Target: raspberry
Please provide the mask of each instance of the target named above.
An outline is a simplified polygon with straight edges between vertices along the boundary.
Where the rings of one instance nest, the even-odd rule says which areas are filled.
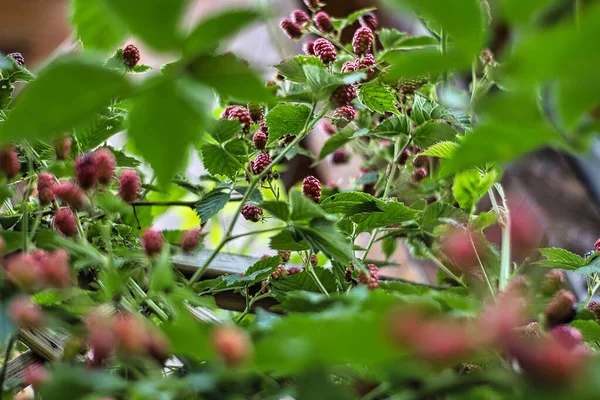
[[[51,287],[65,288],[71,286],[73,282],[73,280],[69,264],[69,255],[64,249],[56,249],[53,253],[49,254],[46,253],[44,257],[39,260],[40,272],[45,284]]]
[[[141,185],[141,178],[135,170],[131,169],[127,169],[121,173],[119,180],[119,189],[118,193],[121,198],[126,202],[130,204],[136,201],[140,195]]]
[[[354,53],[358,55],[362,55],[369,52],[374,41],[373,31],[367,27],[362,27],[357,29],[353,37],[352,44]]]
[[[72,140],[70,136],[63,136],[63,137],[55,139],[53,143],[54,151],[55,151],[56,159],[62,161],[66,160],[70,153],[72,144]]]
[[[97,184],[98,178],[98,171],[96,159],[95,154],[91,153],[87,153],[78,157],[75,163],[75,167],[76,177],[80,187],[86,190],[93,188]]]
[[[42,286],[42,281],[41,272],[38,261],[30,254],[20,253],[10,258],[5,264],[5,268],[8,279],[14,284],[27,292],[32,291]]]
[[[289,261],[291,256],[291,252],[286,250],[281,250],[277,252],[279,256],[280,254],[282,261],[283,264],[287,264]]]
[[[126,315],[116,320],[113,327],[117,342],[118,348],[126,353],[133,355],[142,355],[146,353],[146,344],[148,341],[148,332],[143,322],[137,318],[129,315]]]
[[[358,68],[357,64],[353,61],[347,61],[342,65],[341,72],[344,73],[348,73],[355,72]]]
[[[274,279],[279,279],[287,275],[287,271],[285,267],[283,265],[279,265],[275,271],[271,274],[271,277]]]
[[[445,233],[441,240],[441,251],[450,262],[462,272],[469,272],[473,267],[478,265],[479,261],[478,257],[479,251],[475,237],[470,229],[452,228]]]
[[[255,175],[259,175],[260,174],[270,165],[272,161],[270,155],[265,153],[260,153],[251,164],[252,166],[252,170]]]
[[[19,66],[23,66],[25,64],[25,60],[22,54],[18,52],[15,52],[7,54],[7,57],[9,57],[16,62]]]
[[[21,167],[18,155],[15,150],[13,146],[8,146],[0,149],[0,171],[9,179],[14,178],[19,172]]]
[[[85,194],[81,188],[76,184],[70,181],[69,181],[58,184],[54,188],[54,196],[58,198],[71,207],[78,210],[83,208],[86,199]]]
[[[370,289],[375,289],[379,287],[379,272],[378,267],[372,264],[368,264],[367,267],[369,271],[369,275],[364,271],[360,270],[358,278],[358,282],[366,285]]]
[[[342,107],[342,106],[350,104],[356,97],[356,90],[354,86],[350,84],[342,85],[335,90],[332,95],[331,98],[332,103],[338,107]]]
[[[266,148],[267,140],[268,139],[266,134],[261,129],[254,134],[252,139],[253,141],[254,147],[258,150],[263,150]]]
[[[552,295],[558,291],[564,286],[565,282],[565,275],[563,271],[558,269],[552,269],[544,275],[544,279],[542,282],[541,288],[543,293],[548,296]]]
[[[142,245],[147,255],[150,256],[156,255],[162,251],[164,243],[164,238],[163,234],[159,231],[150,228],[145,231],[142,237]]]
[[[600,320],[600,304],[596,302],[590,302],[588,306],[587,305],[587,309],[593,312],[594,312],[596,320]]]
[[[243,207],[241,211],[242,216],[247,220],[253,222],[258,222],[263,219],[262,218],[263,214],[263,210],[260,208],[252,204],[248,203],[246,203]]]
[[[228,120],[230,112],[235,108],[239,106],[237,105],[230,105],[226,107],[225,107],[222,112],[220,116],[220,118],[227,118]]]
[[[366,27],[373,31],[377,30],[379,26],[379,23],[377,18],[375,14],[371,12],[369,12],[359,17],[359,22],[361,26]]]
[[[577,329],[573,327],[566,325],[559,325],[551,330],[550,333],[556,341],[566,349],[571,350],[575,348],[583,343],[583,336],[581,332]]]
[[[371,54],[366,54],[363,58],[358,61],[358,69],[363,69],[370,68],[365,71],[367,78],[371,78],[373,77],[375,73],[375,69],[370,67],[375,67],[376,63],[374,56]]]
[[[93,358],[91,362],[92,366],[99,367],[103,366],[104,362],[109,358],[116,346],[116,338],[113,329],[114,321],[100,313],[96,314],[93,310],[85,322],[88,331],[87,340],[88,344],[92,350]]]
[[[321,31],[325,33],[327,33],[333,30],[333,26],[332,21],[330,17],[326,12],[320,11],[314,17],[314,21],[317,28]]]
[[[313,47],[314,52],[315,56],[319,57],[322,62],[326,64],[336,61],[337,56],[334,45],[326,39],[320,38],[315,41]]]
[[[317,0],[304,0],[305,5],[311,10],[317,10],[323,5]]]
[[[305,54],[308,55],[315,55],[314,48],[314,41],[311,40],[304,43],[302,47]]]
[[[116,160],[114,154],[108,148],[103,148],[96,151],[95,154],[98,182],[102,184],[108,184],[113,178],[116,166]]]
[[[428,160],[426,156],[420,156],[418,155],[414,157],[412,162],[413,166],[418,167],[424,167],[428,164]]]
[[[242,106],[235,106],[229,110],[227,117],[229,120],[233,120],[237,119],[243,127],[244,131],[247,132],[250,127],[252,122],[252,118],[248,109]]]
[[[316,254],[311,254],[310,259],[310,263],[313,268],[318,266],[318,258]]]
[[[50,173],[45,172],[39,175],[37,185],[38,196],[40,205],[47,205],[51,203],[54,199],[54,188],[57,183],[56,178]]]
[[[41,364],[35,364],[31,366],[26,369],[24,377],[24,381],[27,385],[31,385],[35,389],[37,388],[51,379],[51,376],[47,369]]]
[[[312,176],[308,176],[303,180],[302,187],[302,191],[303,195],[307,197],[317,203],[320,201],[321,193],[321,183],[316,177]]]
[[[323,131],[324,132],[328,135],[331,136],[337,133],[337,129],[335,127],[329,120],[325,119],[324,118],[321,122],[320,126]]]
[[[574,307],[576,300],[574,295],[569,290],[561,290],[556,293],[552,299],[547,305],[544,311],[544,315],[549,326],[555,326],[559,324],[570,322],[575,312]]]
[[[345,269],[344,273],[344,277],[347,282],[351,282],[353,281],[352,277],[352,273],[354,269],[353,265],[351,264],[350,263],[350,267]]]
[[[288,18],[285,18],[280,21],[280,27],[288,37],[288,38],[293,39],[298,39],[302,37],[302,27],[294,22]]]
[[[304,11],[299,9],[295,9],[291,14],[291,20],[295,23],[301,26],[303,26],[310,22],[310,18],[308,14]]]
[[[75,216],[70,208],[63,207],[56,211],[53,222],[54,228],[65,236],[69,237],[73,237],[77,236],[78,232],[77,224]]]
[[[248,110],[250,114],[252,121],[256,123],[263,121],[264,117],[264,108],[262,105],[255,103],[249,103],[248,106]]]
[[[131,44],[128,44],[123,50],[123,61],[126,66],[130,68],[133,68],[139,62],[140,58],[140,54],[138,49],[135,45]]]
[[[597,240],[594,245],[594,249],[597,251],[600,251],[600,238],[598,239]]]
[[[302,272],[302,268],[298,267],[291,267],[287,269],[287,274],[290,275],[294,275]]]
[[[28,297],[22,296],[11,301],[9,305],[9,314],[15,323],[22,328],[39,328],[44,324],[45,317],[40,307],[31,303]]]
[[[331,162],[334,164],[345,164],[349,161],[350,157],[350,155],[346,149],[342,148],[335,150],[332,154],[331,158]]]
[[[411,153],[408,149],[404,149],[406,150],[402,151],[398,158],[397,162],[401,165],[407,164],[406,163],[408,159],[411,155]]]
[[[252,348],[251,343],[246,333],[238,328],[226,326],[223,325],[216,328],[211,335],[211,341],[216,352],[219,355],[226,365],[233,367],[240,365],[248,359],[252,352]]]
[[[191,252],[197,249],[200,243],[201,229],[197,228],[193,228],[184,232],[181,238],[180,245],[184,252]]]
[[[355,108],[351,105],[347,105],[339,108],[334,111],[333,117],[336,122],[336,127],[341,129],[348,125],[351,121],[355,120],[357,116],[357,112]]]
[[[416,168],[412,173],[412,177],[413,181],[418,182],[422,181],[427,175],[427,170],[423,168]]]

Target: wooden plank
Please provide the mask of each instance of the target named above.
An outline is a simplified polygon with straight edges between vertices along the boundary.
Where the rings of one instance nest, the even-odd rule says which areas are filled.
[[[24,382],[26,371],[32,366],[39,364],[43,364],[45,360],[33,351],[31,349],[8,361],[6,373],[6,380],[5,384],[7,388],[22,390],[27,386]]]
[[[230,253],[219,253],[214,259],[202,278],[214,278],[226,274],[237,274],[244,273],[248,267],[258,262],[260,258]],[[212,250],[201,250],[192,255],[187,255],[183,254],[175,255],[172,259],[174,266],[186,276],[191,276],[196,271],[204,265],[212,253]]]

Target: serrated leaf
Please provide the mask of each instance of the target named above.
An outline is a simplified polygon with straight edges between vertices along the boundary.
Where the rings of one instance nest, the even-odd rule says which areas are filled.
[[[196,205],[195,210],[201,220],[202,224],[206,222],[224,208],[228,202],[230,198],[229,194],[220,190],[213,190],[204,196]]]
[[[14,89],[14,85],[7,79],[2,79],[0,82],[0,109],[3,110],[7,109],[9,105],[12,100],[12,97]]]
[[[375,82],[372,82],[361,86],[358,92],[358,97],[360,101],[365,107],[371,111],[383,114],[387,112],[398,113],[396,106],[396,98],[390,89],[379,83]]]
[[[290,194],[290,203],[292,210],[290,218],[293,221],[300,221],[315,218],[326,217],[327,215],[320,206],[316,204],[311,200],[304,196],[297,190],[293,190]]]
[[[379,39],[383,45],[384,49],[388,50],[394,48],[397,43],[406,36],[406,32],[401,32],[396,29],[383,28],[379,33]]]
[[[587,261],[578,255],[570,252],[567,250],[559,248],[543,248],[538,251],[547,259],[539,261],[535,263],[546,267],[557,268],[568,270],[575,270],[585,265]]]
[[[418,212],[410,208],[399,202],[393,201],[387,201],[377,204],[382,211],[383,212],[368,214],[361,214],[350,218],[357,224],[357,233],[369,231],[376,228],[389,226],[414,220],[418,217]]]
[[[242,127],[238,120],[220,119],[214,122],[214,123],[208,131],[209,134],[219,143],[223,143],[233,138],[236,134],[242,130]]]
[[[268,144],[272,144],[277,140],[285,135],[297,135],[301,133],[308,122],[308,120],[311,115],[311,108],[305,105],[284,104],[280,104],[275,107],[266,115],[265,120],[266,124],[269,129]]]
[[[324,159],[329,155],[352,140],[354,132],[353,131],[345,129],[329,137],[321,149],[317,161],[320,161]]]
[[[113,108],[107,108],[97,115],[89,122],[75,129],[75,136],[82,151],[88,151],[98,146],[117,133],[122,131],[124,128],[124,122],[127,114],[121,110]]]
[[[320,293],[322,292],[308,272],[304,271],[297,274],[287,276],[282,279],[272,280],[271,284],[276,293],[276,297],[283,299],[289,294],[299,291],[303,291],[313,293]],[[331,270],[322,268],[317,268],[314,270],[323,286],[328,292],[332,293],[336,291],[337,286],[335,277]]]
[[[462,210],[447,203],[440,202],[436,202],[427,206],[421,218],[421,229],[428,232],[433,232],[434,228],[442,223],[439,219],[451,219],[463,222],[468,222],[468,215]]]
[[[371,133],[377,136],[384,137],[391,137],[396,136],[401,134],[408,135],[411,131],[411,121],[407,116],[403,115],[395,115],[386,119],[371,131]]]
[[[114,155],[118,166],[121,167],[135,168],[139,166],[141,162],[135,158],[127,155],[123,151],[107,146],[107,147]]]
[[[286,202],[278,201],[263,201],[259,206],[276,218],[277,218],[283,221],[288,221],[290,218],[290,210],[288,205]]]
[[[456,133],[452,127],[445,122],[433,121],[427,121],[416,128],[413,132],[413,140],[419,147],[426,148],[441,142],[445,142],[450,141],[456,137]]]
[[[292,82],[301,83],[307,83],[307,77],[303,66],[308,65],[312,65],[323,69],[323,64],[319,58],[315,56],[298,55],[284,61],[281,63],[275,66],[278,72],[288,80]]]
[[[600,257],[591,257],[585,260],[586,264],[586,265],[575,270],[574,272],[580,275],[589,275],[593,273],[597,273],[600,272]]]
[[[436,143],[424,150],[420,155],[438,157],[436,158],[448,159],[452,158],[453,154],[459,146],[456,142],[446,141],[443,141]]]
[[[74,0],[72,3],[72,22],[75,27],[76,33],[83,45],[84,49],[91,49],[110,50],[122,43],[128,33],[127,28],[119,19],[107,5],[104,0]]]
[[[233,178],[244,168],[244,163],[248,161],[247,148],[241,140],[233,140],[222,146],[211,144],[207,144],[201,147],[201,154],[204,167],[213,175],[221,175]]]
[[[408,36],[410,37],[405,37],[400,40],[395,44],[394,48],[397,49],[406,50],[425,47],[432,46],[439,46],[438,40],[431,36]]]
[[[306,241],[314,252],[321,252],[329,259],[343,263],[348,263],[353,259],[354,255],[352,245],[349,239],[340,233],[336,228],[334,222],[328,220],[323,218],[315,218],[310,223],[310,227],[296,227],[299,236]]]
[[[454,197],[461,207],[470,213],[481,197],[486,194],[489,189],[492,188],[498,177],[496,171],[492,170],[488,172],[482,172],[475,169],[471,169],[460,173],[455,176],[452,191]]]
[[[342,192],[331,196],[328,198],[322,201],[321,206],[326,212],[336,214],[343,214],[344,216],[351,217],[363,213],[383,212],[379,205],[382,201],[366,193],[360,192]]]
[[[343,83],[338,76],[332,74],[322,66],[314,65],[303,65],[302,68],[306,77],[306,81],[311,91],[317,100],[328,98],[335,90],[338,87]]]
[[[418,125],[420,125],[428,121],[435,120],[444,120],[460,126],[462,125],[451,112],[436,102],[416,94],[412,107],[411,119]]]
[[[256,276],[255,272],[267,269],[274,271],[282,262],[281,255],[275,255],[277,256],[268,257],[260,260],[246,270],[244,274],[244,277]],[[265,279],[262,278],[258,280]]]
[[[299,236],[295,232],[292,228],[288,228],[283,230],[270,238],[270,242],[269,246],[271,249],[278,250],[301,251],[308,250],[310,249],[309,245]]]

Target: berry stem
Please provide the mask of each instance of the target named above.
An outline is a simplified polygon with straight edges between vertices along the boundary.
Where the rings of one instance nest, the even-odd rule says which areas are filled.
[[[267,297],[271,297],[271,293],[264,293],[262,294],[258,294],[251,298],[250,299],[247,295],[246,300],[247,300],[245,309],[242,313],[237,319],[235,323],[240,324],[246,316],[250,313],[255,302],[263,298]]]
[[[17,340],[17,334],[11,335],[6,346],[4,354],[3,362],[2,366],[0,370],[0,390],[3,391],[4,384],[6,375],[7,367],[9,363],[12,350]]]
[[[487,285],[494,300],[496,299],[495,292],[493,287],[482,262],[474,242],[472,236],[473,235],[469,235],[469,238],[473,249],[477,258],[478,262],[480,266]]]
[[[438,259],[431,253],[427,251],[426,257],[431,261],[440,269],[463,287],[467,288],[467,285],[458,277],[453,273]]]
[[[510,216],[503,190],[500,184],[496,184],[495,187],[501,197],[503,204],[503,210],[501,210],[497,202],[493,188],[487,191],[489,196],[494,210],[500,218],[499,223],[502,229],[501,244],[500,273],[499,276],[499,288],[502,292],[506,286],[510,278],[510,268],[511,270],[510,259],[511,250],[510,241]]]
[[[247,232],[241,234],[235,235],[230,236],[229,241],[234,240],[243,237],[247,236],[260,234],[274,231],[278,231],[286,227],[284,226],[279,226],[281,227],[276,227],[268,228],[260,230],[256,230]]]
[[[308,264],[307,269],[307,270],[309,274],[321,291],[326,297],[330,297],[330,296],[328,292],[316,274],[313,268],[309,265]]]
[[[197,203],[197,201],[141,201],[137,201],[131,204],[136,207],[145,206],[161,206],[165,207],[176,206],[181,206],[193,208]]]
[[[127,283],[131,291],[135,292],[137,296],[141,298],[143,302],[145,302],[148,307],[152,310],[159,319],[164,322],[169,319],[168,315],[159,307],[135,281],[133,278],[129,278]]]

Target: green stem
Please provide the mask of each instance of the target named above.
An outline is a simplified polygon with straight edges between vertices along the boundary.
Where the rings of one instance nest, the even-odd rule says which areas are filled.
[[[477,250],[477,249],[473,240],[472,236],[469,236],[472,246],[477,258],[488,287],[493,298],[496,299],[495,292],[490,280],[485,269]]]
[[[511,251],[510,238],[510,217],[509,212],[504,200],[503,201],[504,210],[501,210],[496,200],[493,188],[487,191],[494,210],[500,218],[500,223],[502,231],[501,242],[501,255],[500,264],[499,287],[500,290],[504,290],[510,278],[510,255]]]
[[[128,284],[131,290],[135,292],[146,304],[155,314],[156,316],[164,322],[168,320],[169,318],[167,314],[151,299],[149,297],[133,279],[129,277]]]
[[[186,284],[190,286],[197,282],[203,274],[219,252],[231,238],[231,234],[245,204],[253,191],[261,181],[264,176],[292,149],[301,141],[312,128],[317,121],[327,112],[327,108],[323,109],[320,114],[313,119],[315,105],[313,104],[303,130],[287,147],[272,160],[271,164],[260,173],[252,178],[248,188],[243,197],[238,208],[233,216],[232,220],[225,234],[220,242],[205,262],[194,274]]]
[[[432,254],[430,253],[429,253],[425,256],[431,261],[440,269],[444,272],[463,287],[467,288],[467,285],[458,277],[452,272]]]
[[[282,226],[279,227],[267,228],[262,230],[258,230],[247,232],[241,234],[235,235],[230,236],[229,241],[237,239],[243,237],[253,235],[261,234],[280,230],[286,227]]]
[[[193,208],[197,203],[197,201],[141,201],[137,201],[131,204],[136,207],[143,206],[162,206],[166,207],[173,206],[183,206]]]
[[[592,298],[596,292],[600,287],[600,279],[595,278],[597,279],[597,283],[595,285],[588,294],[585,305],[587,307],[591,301]]]
[[[271,293],[263,293],[265,294],[260,294],[256,295],[253,297],[248,301],[248,297],[246,297],[247,302],[244,310],[240,316],[238,318],[235,323],[237,324],[241,323],[246,316],[250,313],[255,302],[263,298],[267,297],[271,297]]]
[[[2,366],[0,370],[0,393],[3,393],[3,389],[5,380],[7,367],[9,363],[9,358],[15,343],[16,343],[17,335],[14,335],[9,338],[4,354],[4,357]]]
[[[33,226],[31,230],[30,237],[30,241],[33,241],[35,237],[36,233],[37,230],[41,222],[42,216],[43,218],[44,213],[40,212],[39,212],[37,213],[36,214],[36,218],[35,218]]]
[[[317,286],[318,286],[322,293],[328,297],[330,297],[329,293],[328,292],[314,271],[313,267],[307,266],[307,270]]]

